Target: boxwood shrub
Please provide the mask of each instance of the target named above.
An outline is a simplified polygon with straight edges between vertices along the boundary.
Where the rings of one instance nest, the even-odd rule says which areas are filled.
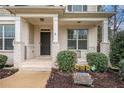
[[[7,61],[8,57],[4,55],[0,55],[0,68],[3,68],[5,65]]]
[[[108,66],[108,59],[106,55],[102,53],[88,53],[87,56],[87,61],[90,66],[94,67],[95,65],[95,70],[99,72],[103,72],[107,70]]]
[[[122,80],[124,81],[124,59],[122,59],[119,63],[119,73]]]
[[[57,61],[59,68],[60,71],[68,73],[73,72],[75,68],[75,65],[77,61],[77,56],[75,52],[71,51],[62,51],[58,53],[57,57]]]

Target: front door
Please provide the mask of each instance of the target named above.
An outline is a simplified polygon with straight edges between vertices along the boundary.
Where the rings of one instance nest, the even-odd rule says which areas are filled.
[[[41,41],[40,46],[40,54],[43,55],[50,55],[50,32],[41,32],[40,35],[40,43]]]

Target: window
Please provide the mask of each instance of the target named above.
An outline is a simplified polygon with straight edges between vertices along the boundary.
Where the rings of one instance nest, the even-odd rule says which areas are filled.
[[[68,11],[72,11],[72,5],[68,5],[68,7],[67,5]]]
[[[83,29],[77,29],[73,30],[75,29],[72,29],[68,30],[68,49],[87,49],[87,37],[88,31]]]
[[[87,5],[68,5],[68,11],[73,12],[80,12],[87,11]]]
[[[82,12],[82,5],[73,5],[73,12]]]
[[[87,11],[87,5],[83,5],[83,11]]]
[[[68,48],[71,49],[76,49],[76,47],[77,39],[76,41],[77,36],[77,32],[74,30],[69,30],[68,33]]]
[[[0,25],[0,50],[13,50],[13,42],[15,35],[15,29],[14,25]]]

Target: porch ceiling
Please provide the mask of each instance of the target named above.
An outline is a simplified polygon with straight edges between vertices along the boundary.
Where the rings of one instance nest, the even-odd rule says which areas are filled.
[[[101,24],[101,21],[60,21],[60,25],[83,25],[81,26],[90,25],[96,25]]]
[[[39,18],[23,18],[26,20],[30,23],[34,25],[51,25],[53,21],[52,22],[52,18],[48,17],[45,18],[43,17]]]
[[[89,21],[84,20],[80,21],[82,20],[69,20],[71,21],[67,20],[63,20],[59,19],[59,25],[97,25],[101,23],[101,21],[97,21],[87,20]],[[34,25],[53,25],[53,18],[47,17],[46,18],[42,17],[40,18],[24,18],[26,21]],[[41,21],[41,19],[42,19],[42,20]]]

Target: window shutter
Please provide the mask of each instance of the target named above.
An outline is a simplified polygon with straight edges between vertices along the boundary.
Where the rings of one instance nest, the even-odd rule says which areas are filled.
[[[68,11],[70,11],[71,13],[72,9],[72,5],[68,5]]]
[[[83,11],[87,11],[87,5],[83,5]]]

